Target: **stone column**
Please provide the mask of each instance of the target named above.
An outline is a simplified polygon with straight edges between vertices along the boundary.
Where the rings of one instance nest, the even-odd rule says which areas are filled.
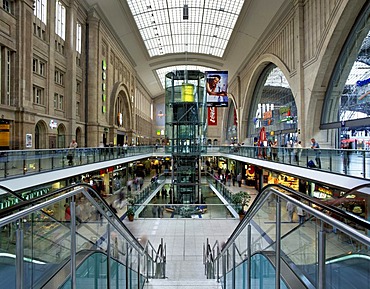
[[[72,139],[76,139],[76,58],[77,54],[76,49],[76,38],[77,16],[78,3],[76,1],[72,0],[66,14],[66,29],[65,50],[67,66],[65,78],[65,115],[68,122],[68,126],[66,138],[68,144]],[[79,144],[79,146],[83,146],[83,144]]]
[[[15,112],[14,129],[14,136],[12,149],[25,149],[25,139],[26,133],[31,133],[34,137],[34,132],[35,130],[33,121],[33,112],[29,110],[25,110],[25,107],[29,107],[33,102],[32,76],[33,42],[33,1],[29,0],[22,0],[24,1],[11,2],[14,13],[17,19],[16,30],[14,36],[18,40],[16,45],[17,53],[10,50],[11,54],[11,69],[14,69],[14,73],[11,72],[11,82],[14,87],[11,87],[11,93],[12,103],[5,103],[8,105],[13,105],[19,109]],[[4,50],[4,60],[8,59],[7,58],[6,50]]]
[[[88,59],[86,68],[88,73],[87,82],[87,89],[85,97],[87,132],[86,138],[88,147],[98,146],[99,142],[99,125],[98,118],[102,108],[100,99],[101,95],[101,90],[99,89],[100,79],[98,77],[99,73],[97,71],[101,66],[99,62],[100,32],[99,34],[100,20],[93,9],[88,16],[86,34],[88,51],[86,51]]]

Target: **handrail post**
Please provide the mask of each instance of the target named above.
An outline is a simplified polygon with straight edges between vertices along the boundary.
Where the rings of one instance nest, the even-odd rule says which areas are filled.
[[[326,245],[325,247],[326,239],[326,234],[324,230],[324,225],[322,220],[321,219],[320,226],[320,230],[318,233],[318,285],[318,289],[325,289],[326,271],[325,267],[326,253]]]
[[[234,241],[232,248],[232,289],[235,289],[236,287],[236,268],[235,270],[236,264],[236,245]]]
[[[280,278],[281,270],[280,266],[281,262],[280,263],[281,255],[281,205],[281,199],[278,195],[277,197],[276,210],[276,241],[275,252],[276,256],[275,261],[275,287],[276,289],[280,289]]]
[[[149,270],[150,266],[149,261],[149,254],[148,245],[145,249],[144,261],[146,264],[146,283],[150,282],[149,281]]]
[[[226,285],[227,285],[226,278],[226,254],[223,254],[222,257],[222,264],[223,280],[223,288],[227,288]]]
[[[251,235],[251,226],[250,222],[247,226],[247,279],[247,289],[251,289],[251,263],[252,265],[251,258],[251,248],[252,244]]]
[[[71,237],[71,282],[71,288],[74,289],[76,288],[76,238],[76,219],[75,200],[75,196],[74,196],[70,204],[71,220],[71,225],[70,229]]]
[[[16,236],[16,288],[19,289],[23,289],[24,287],[24,260],[23,262],[24,256],[24,233],[22,227],[22,221],[20,218],[17,225]]]
[[[363,157],[362,156],[363,162],[363,178],[366,178],[366,152],[368,151],[364,150],[362,151]]]
[[[129,266],[129,244],[127,244],[126,249],[126,262],[125,266],[126,276],[126,284],[125,288],[128,289],[130,288],[131,278],[131,276],[129,276],[129,271],[130,273]]]
[[[217,258],[216,263],[217,278],[217,282],[220,283],[220,272],[219,268],[220,264],[220,258]],[[217,246],[217,255],[215,256],[219,256],[221,252],[219,246]]]
[[[109,221],[108,220],[107,227],[107,288],[110,288],[110,271],[111,257],[111,230]]]
[[[7,155],[7,159],[4,163],[4,173],[3,177],[6,178],[8,174],[8,171],[7,173],[8,169],[8,162],[9,164],[8,160],[8,156]]]
[[[140,275],[141,265],[140,267],[141,263],[140,260],[141,258],[140,253],[141,252],[137,251],[137,256],[138,260],[137,265],[137,280],[138,280],[137,284],[137,288],[139,289],[141,288]],[[110,288],[109,285],[108,288]]]
[[[156,266],[154,256],[154,251],[152,247],[151,252],[151,259],[152,257],[151,266],[152,277],[153,279],[156,275]]]

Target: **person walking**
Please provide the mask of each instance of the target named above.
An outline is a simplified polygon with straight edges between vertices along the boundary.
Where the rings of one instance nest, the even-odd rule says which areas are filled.
[[[226,181],[228,186],[231,186],[231,181],[232,177],[230,171],[226,176]]]
[[[163,187],[161,193],[162,200],[163,198],[164,200],[167,196],[167,191],[165,187]]]
[[[158,207],[158,216],[159,218],[163,218],[164,214],[164,207],[160,205]]]
[[[299,224],[302,225],[303,225],[303,224],[305,220],[305,214],[304,210],[300,207],[297,207],[297,213],[299,220]]]
[[[288,201],[286,205],[286,209],[288,214],[288,220],[289,222],[293,222],[293,214],[295,210],[295,206],[292,202]]]
[[[154,219],[157,215],[157,210],[158,210],[156,205],[153,205],[152,208],[152,215]]]
[[[240,172],[237,176],[237,178],[238,186],[241,187],[242,179],[242,175]]]
[[[315,151],[315,156],[316,166],[321,169],[321,164],[320,153],[321,155],[320,147],[319,143],[314,139],[316,138],[311,138],[311,149],[314,149]]]
[[[299,165],[300,156],[302,149],[301,141],[296,142],[294,144],[294,155],[296,163]]]
[[[272,159],[274,161],[278,161],[278,143],[276,138],[272,144],[271,143]]]
[[[75,153],[75,149],[76,149],[78,145],[75,139],[73,139],[69,145],[69,148],[67,156],[68,161],[68,165],[73,165],[73,161]]]

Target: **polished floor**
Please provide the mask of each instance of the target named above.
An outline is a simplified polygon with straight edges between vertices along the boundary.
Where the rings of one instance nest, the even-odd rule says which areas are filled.
[[[166,280],[150,280],[147,288],[220,288],[215,280],[207,280],[205,275],[203,261],[203,246],[207,243],[207,238],[212,245],[218,240],[220,242],[225,242],[240,221],[236,219],[195,219],[191,218],[185,219],[166,219],[168,218],[154,219],[136,219],[132,222],[124,221],[126,225],[137,238],[142,241],[149,240],[156,248],[160,243],[162,237],[166,245],[167,258],[166,275]]]
[[[132,223],[125,219],[124,223],[139,240],[144,243],[148,240],[157,248],[160,243],[162,237],[166,247],[167,258],[166,275],[166,279],[151,279],[145,288],[162,288],[201,289],[205,288],[212,289],[221,288],[221,286],[215,279],[207,280],[203,263],[203,246],[208,242],[213,245],[217,241],[221,244],[226,241],[239,223],[239,219],[231,218],[233,217],[226,218],[219,206],[212,208],[200,218],[170,218],[168,213],[165,212],[164,218],[155,218],[151,217],[135,219]],[[229,186],[231,191],[248,190],[251,194],[253,200],[256,195],[256,190],[250,187],[244,186],[240,188],[236,186]],[[220,202],[210,195],[207,198],[207,204]],[[157,198],[156,202],[162,202],[162,198]],[[212,213],[213,210],[217,211]]]

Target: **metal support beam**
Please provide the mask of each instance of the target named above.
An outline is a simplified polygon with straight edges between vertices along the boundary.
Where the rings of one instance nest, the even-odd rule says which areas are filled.
[[[22,227],[22,221],[20,218],[17,225],[16,236],[16,261],[15,259],[16,265],[16,288],[19,289],[23,289],[24,287],[24,241],[23,243],[24,237],[24,233]]]
[[[326,245],[325,247],[326,241],[326,234],[324,230],[324,224],[322,220],[320,226],[320,230],[318,233],[318,285],[317,289],[325,289],[326,285],[326,271],[325,267],[326,255]]]
[[[275,252],[276,256],[275,263],[275,287],[276,289],[280,289],[280,285],[281,265],[281,215],[281,198],[277,196],[276,209],[276,241]]]
[[[70,226],[71,240],[71,287],[72,289],[76,289],[76,238],[76,212],[75,197],[74,195],[73,199],[70,204],[71,220]]]

